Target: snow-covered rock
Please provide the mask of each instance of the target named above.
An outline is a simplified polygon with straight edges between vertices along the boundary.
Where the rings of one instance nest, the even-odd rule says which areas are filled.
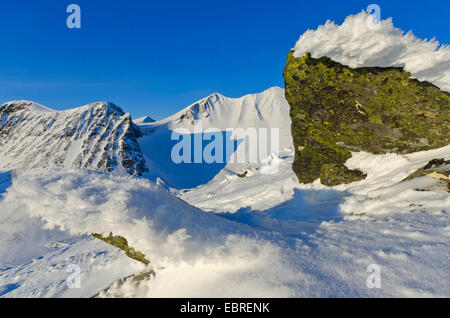
[[[328,57],[337,62],[352,67],[404,67],[405,71],[409,72],[418,80],[431,82],[443,90],[450,91],[450,48],[447,44],[442,45],[434,38],[428,41],[417,38],[412,31],[406,32],[394,26],[392,18],[380,21],[379,25],[374,25],[373,16],[364,12],[354,15],[349,15],[340,26],[329,20],[315,30],[309,30],[301,35],[294,48],[294,57],[301,57],[310,52],[313,58]]]

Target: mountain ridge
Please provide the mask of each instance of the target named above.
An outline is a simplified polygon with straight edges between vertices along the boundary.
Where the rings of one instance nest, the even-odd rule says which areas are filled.
[[[81,168],[109,172],[116,171],[123,172],[133,175],[141,175],[148,170],[136,139],[142,135],[139,127],[132,122],[131,116],[114,103],[99,102],[64,111],[55,111],[33,102],[20,100],[6,103],[0,106],[0,156],[1,160],[0,168],[10,170],[25,170],[37,168]]]

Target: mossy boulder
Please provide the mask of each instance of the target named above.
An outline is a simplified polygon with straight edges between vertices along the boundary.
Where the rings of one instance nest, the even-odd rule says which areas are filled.
[[[240,178],[245,178],[247,176],[248,172],[248,171],[243,172],[245,173],[239,173],[236,175]]]
[[[293,168],[301,183],[309,183],[320,178],[322,183],[330,186],[364,179],[365,175],[361,171],[347,169],[344,164],[351,156],[351,151],[365,151],[376,154],[381,154],[390,152],[403,154],[442,147],[450,143],[450,94],[427,82],[421,82],[412,78],[410,73],[395,67],[372,67],[352,68],[333,61],[326,57],[315,59],[310,54],[297,58],[290,51],[284,73],[286,98],[290,106],[290,114],[292,122],[292,134],[296,153]]]
[[[351,170],[340,164],[328,163],[322,165],[320,175],[320,179],[322,184],[327,185],[333,185],[345,183],[345,184],[353,182],[358,181],[365,178],[367,176],[359,170]]]
[[[127,256],[143,263],[146,265],[150,264],[150,261],[146,258],[144,254],[136,250],[128,245],[128,241],[124,237],[120,236],[115,236],[110,232],[109,236],[105,236],[104,237],[102,233],[92,233],[92,236],[120,249],[124,251]]]

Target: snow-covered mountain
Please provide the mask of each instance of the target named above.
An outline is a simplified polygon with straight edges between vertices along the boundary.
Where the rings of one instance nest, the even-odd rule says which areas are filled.
[[[223,165],[214,165],[202,166],[203,173],[189,169],[193,175],[179,173],[179,169],[183,169],[183,165],[174,165],[170,156],[174,143],[171,139],[172,132],[178,128],[185,128],[193,132],[194,121],[200,119],[203,131],[213,128],[223,132],[226,139],[225,130],[235,128],[278,128],[280,136],[280,149],[292,147],[292,138],[290,132],[289,106],[284,97],[284,90],[278,87],[273,87],[261,93],[248,95],[240,98],[228,98],[219,94],[213,94],[191,105],[177,113],[161,121],[156,121],[147,116],[134,120],[119,107],[111,103],[100,102],[65,111],[55,111],[30,101],[15,101],[6,103],[0,106],[0,170],[27,170],[35,168],[79,168],[109,172],[125,172],[132,175],[142,175],[150,169],[150,174],[163,179],[173,186],[182,188],[191,185],[185,181],[191,179],[196,175],[201,177],[198,184],[205,183],[226,167]],[[235,165],[237,171],[243,166]]]
[[[145,116],[143,117],[139,117],[141,118],[135,119],[133,121],[134,123],[139,124],[150,123],[155,122],[155,120],[149,116]]]
[[[141,152],[137,139],[141,135],[140,130],[132,121],[130,115],[125,113],[121,108],[111,103],[100,102],[65,111],[55,111],[38,104],[28,101],[14,101],[0,105],[0,169],[9,170],[26,170],[36,168],[81,168],[108,172],[117,171],[139,176],[147,170],[144,158]]]
[[[284,96],[284,89],[277,87],[272,87],[260,93],[247,95],[240,98],[229,98],[217,93],[211,95],[189,106],[175,114],[165,119],[150,123],[139,123],[144,136],[138,140],[140,144],[150,169],[150,174],[153,178],[160,177],[170,185],[177,188],[189,188],[206,183],[222,172],[231,171],[235,174],[249,169],[248,163],[228,163],[229,158],[224,158],[224,163],[204,164],[195,164],[188,167],[184,164],[174,164],[171,157],[171,150],[176,142],[171,139],[173,131],[180,128],[187,129],[193,136],[195,121],[201,123],[202,131],[212,130],[221,131],[224,140],[232,138],[225,130],[238,128],[247,129],[274,128],[279,130],[279,150],[292,148],[291,125],[289,114],[289,105]],[[263,156],[271,155],[269,146]],[[248,146],[244,151],[248,152]]]
[[[280,147],[284,148],[292,146],[292,139],[290,131],[289,105],[286,100],[284,94],[284,89],[277,87],[273,87],[257,94],[251,94],[238,98],[229,98],[218,93],[215,93],[191,105],[171,116],[165,119],[145,125],[145,122],[141,122],[143,127],[153,128],[160,127],[164,125],[172,130],[181,127],[192,130],[194,125],[194,121],[201,120],[203,129],[215,128],[223,131],[229,128],[280,128]]]

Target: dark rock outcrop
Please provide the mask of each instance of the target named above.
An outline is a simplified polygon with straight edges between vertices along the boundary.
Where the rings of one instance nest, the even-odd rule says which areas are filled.
[[[407,181],[426,176],[439,180],[442,187],[446,189],[446,191],[450,193],[450,160],[446,160],[444,158],[440,159],[434,159],[430,161],[423,167],[417,170],[402,181]]]
[[[292,122],[292,133],[296,153],[293,168],[301,183],[309,183],[319,178],[324,185],[335,185],[364,179],[365,175],[359,171],[347,169],[344,164],[351,156],[351,151],[365,151],[376,154],[390,153],[409,153],[441,147],[450,144],[450,95],[428,82],[421,82],[411,78],[411,74],[400,68],[391,67],[387,68],[375,67],[352,68],[333,61],[326,57],[315,59],[309,54],[296,59],[291,52],[288,57],[284,73],[287,100],[290,105],[290,114]]]

